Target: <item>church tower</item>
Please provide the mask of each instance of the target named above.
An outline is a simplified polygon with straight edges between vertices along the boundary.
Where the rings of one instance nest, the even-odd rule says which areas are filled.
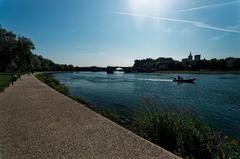
[[[191,51],[189,57],[188,55],[188,60],[191,61],[193,61],[193,57]]]

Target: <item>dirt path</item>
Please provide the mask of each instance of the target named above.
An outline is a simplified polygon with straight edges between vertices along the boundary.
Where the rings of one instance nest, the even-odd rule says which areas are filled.
[[[55,159],[60,158],[84,158],[88,159],[95,158],[101,159],[134,158],[138,159],[143,158],[149,159],[154,158],[163,158],[161,159],[177,158],[176,156],[149,142],[135,135],[129,131],[108,120],[78,103],[66,97],[45,85],[34,77],[26,75],[12,87],[7,88],[4,93],[0,93],[0,159],[5,159],[12,158],[16,159],[21,158],[26,159],[31,158],[44,159],[51,158]]]

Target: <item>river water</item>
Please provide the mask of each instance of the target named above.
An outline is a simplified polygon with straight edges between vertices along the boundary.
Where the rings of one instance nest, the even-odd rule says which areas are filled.
[[[173,74],[147,73],[125,74],[117,71],[115,74],[107,74],[104,72],[79,72],[77,73],[58,73],[54,74],[54,78],[58,80],[69,88],[70,95],[77,96],[82,96],[89,102],[94,105],[108,110],[113,111],[126,117],[131,117],[134,113],[145,110],[148,107],[157,107],[175,111],[184,111],[195,115],[202,120],[208,123],[211,127],[224,134],[240,138],[240,75],[234,74]],[[192,77],[196,78],[195,84],[189,84],[187,83],[179,84],[172,81],[177,75],[183,76],[184,78],[188,78]]]

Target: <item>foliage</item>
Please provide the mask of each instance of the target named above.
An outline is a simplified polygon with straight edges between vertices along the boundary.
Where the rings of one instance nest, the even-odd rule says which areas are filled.
[[[61,93],[67,96],[69,95],[69,91],[67,87],[66,86],[62,84],[58,81],[53,78],[52,79],[52,75],[48,73],[44,73],[40,74],[37,74],[36,77],[40,80],[45,83],[49,86]]]
[[[176,70],[174,71],[183,70],[191,70],[195,71],[200,70],[222,71],[233,71],[240,70],[240,58],[234,58],[230,57],[225,59],[217,59],[205,60],[207,59],[195,61],[182,62],[174,60],[171,58],[161,58],[163,57],[156,59],[151,59],[135,60],[135,62],[133,68],[136,72],[152,72],[166,70]]]
[[[75,67],[72,65],[61,64],[57,64],[50,60],[41,56],[37,55],[32,52],[35,48],[34,43],[29,38],[22,36],[18,36],[14,33],[3,28],[2,28],[0,24],[0,71],[4,72],[8,72],[12,71],[17,72],[25,72],[46,71],[99,71],[105,71],[106,69],[107,68],[97,67],[85,67],[81,68],[79,67]]]
[[[223,152],[227,152],[225,153],[224,154],[225,157],[222,158],[226,158],[239,159],[240,157],[240,140],[237,140],[229,137],[225,137],[224,140],[223,145],[222,143],[222,148]]]
[[[5,72],[10,72],[11,70],[15,72],[19,72],[17,71],[23,72],[44,71],[73,71],[81,69],[79,67],[75,67],[72,65],[60,64],[56,64],[52,61],[41,56],[33,54],[32,50],[36,49],[31,39],[27,38],[23,36],[17,36],[13,32],[9,31],[8,31],[0,26],[0,71]]]
[[[100,108],[96,106],[91,105],[89,106],[88,104],[87,108],[88,107],[99,114],[100,114],[105,117],[118,124],[130,130],[132,130],[132,123],[131,123],[132,121],[130,119],[118,114],[119,113],[114,112],[110,110],[108,110],[105,108]]]
[[[135,118],[132,120],[128,120],[115,113],[101,109],[100,112],[97,108],[93,110],[115,122],[132,131],[140,136],[180,156],[187,159],[189,158],[194,159],[230,159],[238,159],[240,155],[240,141],[232,138],[227,137],[223,137],[219,134],[203,123],[198,119],[192,116],[181,113],[178,114],[156,109],[141,113],[136,114]]]
[[[208,127],[201,123],[195,119],[186,117],[187,116],[176,115],[168,113],[158,111],[156,112],[152,112],[148,114],[144,114],[140,115],[135,119],[134,124],[134,131],[141,136],[162,147],[183,157],[196,158],[203,158],[208,159],[217,157],[220,150],[219,145],[221,144],[221,140],[219,140],[218,136]]]
[[[105,71],[109,70],[105,67],[98,67],[94,66],[90,67],[75,67],[72,65],[61,64],[57,64],[50,60],[42,57],[43,56],[36,55],[32,52],[35,48],[34,43],[29,38],[22,36],[18,36],[14,33],[5,29],[0,26],[0,71],[5,72],[10,72],[11,70],[15,72],[20,71],[20,72],[49,71]],[[141,60],[135,60],[134,67],[128,67],[124,68],[124,72],[128,73],[135,72],[152,72],[164,70],[212,70],[216,71],[220,70],[223,71],[236,70],[240,70],[240,58],[235,58],[217,59],[193,61],[183,62],[177,61],[171,58],[165,58],[161,57],[157,59],[153,59],[149,58]],[[112,69],[116,69],[118,67],[111,67]]]
[[[0,71],[6,71],[12,69],[18,69],[25,70],[29,69],[32,53],[31,51],[34,49],[34,45],[31,40],[23,36],[21,36],[17,37],[13,32],[10,32],[0,27]]]
[[[76,101],[80,103],[85,105],[89,105],[90,107],[90,105],[83,97],[79,96],[71,96],[69,97]]]
[[[4,73],[0,73],[0,92],[4,90],[5,87],[9,86],[10,82],[11,82],[11,78],[10,74]]]
[[[53,78],[51,73],[39,73],[35,75],[37,79],[38,78],[41,81],[57,91],[65,95],[66,96],[67,96],[80,103],[85,105],[90,106],[90,105],[83,97],[79,96],[70,96],[68,88],[63,84],[62,84],[57,80]]]
[[[148,59],[139,60],[135,60],[134,67],[133,65],[135,71],[142,72],[152,72],[160,70],[181,70],[183,69],[183,65],[177,61],[176,61],[171,58],[159,58],[155,60],[154,59],[146,58]]]

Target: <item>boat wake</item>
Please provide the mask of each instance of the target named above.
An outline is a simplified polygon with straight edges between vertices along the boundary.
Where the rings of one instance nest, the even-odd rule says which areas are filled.
[[[172,82],[172,80],[170,79],[147,79],[143,78],[139,78],[136,80],[146,81],[159,82]]]

